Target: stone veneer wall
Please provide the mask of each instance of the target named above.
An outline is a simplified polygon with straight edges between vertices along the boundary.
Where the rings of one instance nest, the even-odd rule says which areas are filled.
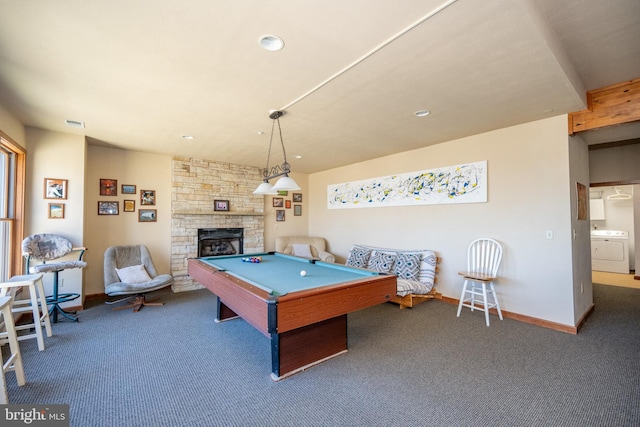
[[[177,292],[203,288],[191,279],[187,272],[187,259],[197,257],[197,228],[244,228],[244,253],[264,251],[264,196],[253,196],[254,188],[262,181],[260,168],[190,158],[172,157],[172,192],[171,271],[174,278],[173,292]],[[214,212],[214,200],[229,200],[229,212]]]

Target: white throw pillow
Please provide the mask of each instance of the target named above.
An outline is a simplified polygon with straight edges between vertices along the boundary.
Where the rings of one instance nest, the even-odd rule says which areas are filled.
[[[142,283],[153,280],[152,279],[145,270],[144,265],[134,265],[136,266],[131,266],[120,269],[116,268],[117,274],[121,282],[131,284]]]
[[[313,258],[313,256],[311,252],[311,249],[309,244],[292,244],[293,249],[292,253],[296,256],[307,258]]]

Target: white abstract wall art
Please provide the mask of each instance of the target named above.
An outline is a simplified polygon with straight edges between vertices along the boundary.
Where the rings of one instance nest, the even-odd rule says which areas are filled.
[[[364,180],[331,185],[327,186],[328,209],[366,208],[371,207],[420,205],[429,204],[476,203],[487,202],[487,160],[473,163],[446,167]]]

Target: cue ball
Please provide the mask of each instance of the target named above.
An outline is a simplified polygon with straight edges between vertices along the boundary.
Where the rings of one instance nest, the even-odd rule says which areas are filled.
[[[300,276],[305,277],[307,273],[305,270],[301,270],[300,272]]]

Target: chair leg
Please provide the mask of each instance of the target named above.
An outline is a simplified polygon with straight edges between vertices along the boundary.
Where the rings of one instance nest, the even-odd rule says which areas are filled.
[[[9,404],[5,378],[5,372],[13,370],[15,373],[17,382],[20,387],[26,384],[26,380],[21,356],[11,309],[10,303],[6,303],[2,308],[2,315],[7,333],[11,355],[4,364],[0,357],[0,404]]]
[[[467,289],[467,286],[468,282],[466,279],[464,282],[463,288],[460,299],[457,312],[457,317],[460,317],[461,312],[463,305],[464,300]]]
[[[162,306],[166,303],[162,302],[154,302],[157,300],[146,301],[144,293],[143,295],[137,295],[134,301],[129,302],[128,304],[120,307],[114,308],[113,311],[121,310],[129,308],[133,308],[133,312],[138,312],[144,306]]]
[[[50,319],[49,312],[46,301],[46,295],[44,289],[42,278],[41,278],[36,281],[36,289],[40,299],[41,305],[42,315],[40,318],[41,324],[45,326],[45,329],[48,337],[52,337],[52,331]]]
[[[487,326],[490,326],[489,311],[486,286],[485,282],[482,282],[483,305],[486,323]]]
[[[49,315],[51,318],[53,323],[58,323],[58,314],[60,314],[71,321],[78,322],[78,317],[76,312],[69,312],[63,309],[60,304],[77,299],[80,295],[76,293],[69,293],[59,294],[58,271],[53,271],[53,295],[48,298],[48,303],[53,305],[49,310]]]
[[[33,325],[35,332],[39,350],[42,351],[45,349],[43,333],[42,332],[42,325],[40,311],[36,289],[35,283],[32,282],[32,284],[28,286],[29,290],[32,311],[33,321]]]
[[[493,282],[490,282],[490,292],[492,293],[494,300],[495,306],[499,316],[500,320],[503,320],[503,316],[501,310],[498,300],[495,290]]]

